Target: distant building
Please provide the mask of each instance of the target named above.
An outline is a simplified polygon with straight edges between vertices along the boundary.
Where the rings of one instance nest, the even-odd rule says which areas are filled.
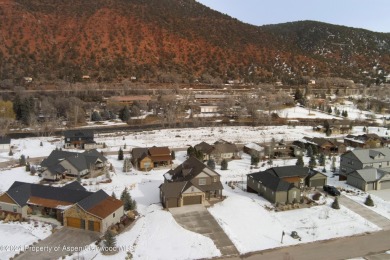
[[[136,102],[147,106],[152,99],[152,97],[147,95],[141,95],[139,96],[113,96],[108,98],[107,101],[108,105],[110,103],[116,103],[129,106],[133,105],[134,102]]]
[[[9,152],[11,148],[11,139],[8,137],[3,136],[1,137],[0,138],[0,152]]]

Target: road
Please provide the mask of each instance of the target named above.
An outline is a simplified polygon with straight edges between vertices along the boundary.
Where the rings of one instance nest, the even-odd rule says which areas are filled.
[[[255,260],[302,260],[325,259],[330,260],[347,259],[366,256],[390,250],[390,230],[386,230],[363,235],[316,242],[268,250],[252,253],[240,257],[224,258],[220,259],[238,260],[240,259]],[[381,258],[384,259],[390,259],[390,254],[387,258]]]

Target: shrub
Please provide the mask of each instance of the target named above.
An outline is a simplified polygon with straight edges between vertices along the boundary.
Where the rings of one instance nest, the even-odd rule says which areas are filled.
[[[313,196],[313,198],[312,196],[313,200],[318,201],[322,195],[320,192],[316,192]]]
[[[373,207],[374,205],[374,203],[370,195],[368,195],[366,199],[364,204],[368,206]]]
[[[221,170],[227,170],[228,168],[228,163],[224,158],[221,163]]]
[[[335,199],[331,206],[333,209],[340,209],[339,202],[338,201],[338,197],[335,197]]]

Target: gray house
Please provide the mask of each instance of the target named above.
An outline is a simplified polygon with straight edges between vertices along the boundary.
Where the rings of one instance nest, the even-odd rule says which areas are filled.
[[[216,141],[213,145],[209,145],[208,143],[204,142],[202,142],[194,146],[194,147],[197,151],[201,151],[203,154],[203,160],[205,161],[211,159],[215,160],[216,163],[220,163],[223,159],[228,160],[239,158],[239,151],[235,144],[229,142],[224,140],[218,140],[220,141]]]
[[[287,202],[292,203],[294,200],[299,201],[301,197],[301,193],[300,189],[294,186],[294,184],[288,182],[283,180],[276,176],[272,173],[267,170],[263,172],[253,173],[247,175],[247,191],[250,192],[256,193],[268,200],[272,203],[285,203]]]
[[[375,190],[390,189],[390,174],[389,169],[365,168],[366,169],[357,170],[347,175],[347,184],[351,185],[364,191]]]
[[[104,167],[108,166],[108,161],[105,157],[95,150],[91,150],[81,153],[62,151],[58,150],[54,150],[47,158],[42,161],[40,171],[42,175],[45,180],[50,180],[55,181],[65,177],[66,176],[76,177],[78,176],[82,177],[88,174],[102,171]]]
[[[340,180],[346,180],[348,175],[353,172],[366,168],[378,168],[376,169],[385,168],[390,168],[390,148],[385,147],[383,148],[361,149],[356,149],[352,151],[347,152],[341,155],[340,164]]]

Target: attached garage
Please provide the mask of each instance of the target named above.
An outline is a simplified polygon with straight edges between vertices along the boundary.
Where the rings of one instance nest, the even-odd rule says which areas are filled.
[[[170,208],[179,207],[178,199],[176,198],[167,198],[165,202],[165,206],[166,208]]]
[[[197,195],[195,196],[187,196],[183,197],[183,206],[188,205],[202,204],[202,195]]]
[[[306,185],[309,187],[321,187],[327,184],[327,176],[319,171],[311,170],[310,174],[306,180]]]
[[[390,189],[390,181],[383,181],[380,183],[381,189],[380,187],[381,191],[383,189]]]
[[[88,223],[88,230],[93,231],[100,232],[100,223],[99,221],[95,221],[89,220]]]
[[[85,229],[85,222],[82,222],[81,219],[72,217],[67,217],[67,226],[70,227]],[[81,225],[84,223],[84,226]]]
[[[367,191],[371,190],[375,190],[375,183],[373,182],[369,182],[371,183],[367,183],[366,185],[367,189],[366,187]]]

